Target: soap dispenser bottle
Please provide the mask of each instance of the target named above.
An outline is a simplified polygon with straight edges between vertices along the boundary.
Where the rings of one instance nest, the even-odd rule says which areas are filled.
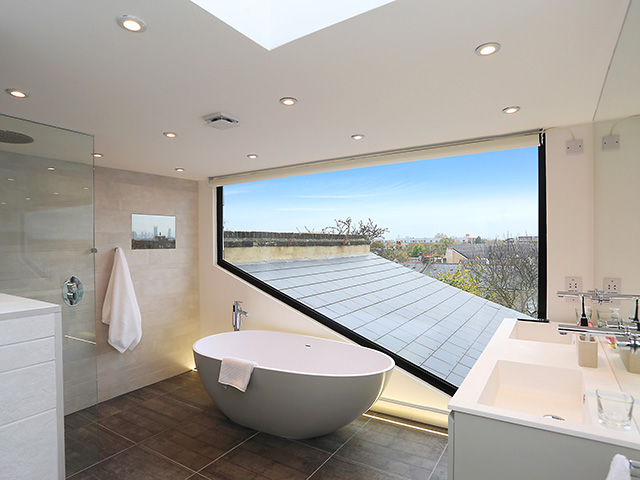
[[[621,310],[618,308],[611,308],[610,322],[606,322],[605,326],[609,328],[620,328],[622,324],[622,320],[620,316],[619,310]]]

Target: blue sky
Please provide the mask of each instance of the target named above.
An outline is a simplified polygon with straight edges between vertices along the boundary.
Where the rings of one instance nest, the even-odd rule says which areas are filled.
[[[384,237],[390,239],[401,237],[431,237],[440,232],[452,236],[463,236],[467,234],[489,238],[538,233],[537,177],[538,161],[536,147],[527,148],[340,171],[247,183],[224,187],[224,211],[225,229],[289,232],[312,230],[317,231],[334,224],[334,220],[350,217],[355,221],[371,219],[377,224],[390,230]]]

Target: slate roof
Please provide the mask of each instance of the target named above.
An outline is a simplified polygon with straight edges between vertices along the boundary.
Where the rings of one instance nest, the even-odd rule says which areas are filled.
[[[421,273],[436,278],[438,274],[442,274],[451,273],[455,272],[458,268],[460,264],[449,264],[433,263],[425,268]]]
[[[351,256],[236,263],[238,267],[334,320],[454,385],[459,386],[504,318],[511,317],[523,318],[523,314],[471,294],[373,254]]]
[[[454,250],[467,259],[486,258],[489,249],[491,245],[487,244],[452,244],[447,247]]]

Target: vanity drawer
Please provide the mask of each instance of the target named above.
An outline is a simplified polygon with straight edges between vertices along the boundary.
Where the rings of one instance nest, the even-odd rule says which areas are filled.
[[[0,373],[7,372],[13,370],[54,360],[55,356],[55,339],[52,337],[25,342],[17,343],[0,347]]]
[[[27,316],[19,318],[0,320],[0,346],[2,346],[49,337],[53,337],[55,332],[55,314],[45,314],[43,315]]]

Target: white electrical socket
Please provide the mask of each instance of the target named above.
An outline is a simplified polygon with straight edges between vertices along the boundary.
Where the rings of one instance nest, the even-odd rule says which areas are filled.
[[[565,291],[570,292],[576,293],[582,291],[582,278],[580,277],[565,277]]]
[[[581,139],[577,140],[572,140],[566,141],[566,154],[569,155],[575,155],[582,154],[583,152],[583,141],[584,140]]]
[[[615,294],[621,294],[621,279],[619,278],[606,277],[604,280],[604,287],[603,289],[604,293]]]
[[[619,135],[611,135],[607,136],[602,136],[602,150],[604,151],[619,150],[620,146],[620,142]]]

